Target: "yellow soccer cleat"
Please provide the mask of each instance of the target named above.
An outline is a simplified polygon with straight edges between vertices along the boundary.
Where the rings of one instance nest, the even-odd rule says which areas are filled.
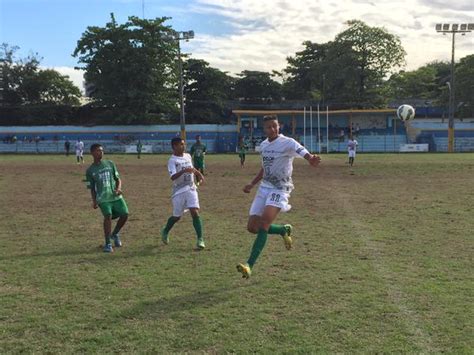
[[[237,271],[241,273],[242,274],[242,278],[244,278],[248,279],[251,275],[252,272],[250,266],[247,264],[238,264],[237,267]]]
[[[288,224],[284,225],[286,232],[283,236],[283,239],[286,249],[291,251],[293,242],[291,236],[293,229],[292,225]]]

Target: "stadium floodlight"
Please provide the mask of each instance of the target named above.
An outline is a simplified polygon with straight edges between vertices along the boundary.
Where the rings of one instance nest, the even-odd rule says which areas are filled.
[[[176,31],[172,30],[162,37],[169,40],[173,40],[177,42],[178,52],[179,79],[179,86],[180,108],[180,123],[181,137],[184,141],[186,139],[185,118],[184,88],[183,75],[183,65],[181,55],[180,41],[183,40],[188,41],[194,38],[194,31]]]
[[[453,153],[454,149],[454,122],[455,100],[454,93],[455,95],[455,73],[454,69],[455,51],[455,35],[459,33],[464,36],[467,33],[474,31],[474,23],[470,23],[468,24],[441,24],[436,24],[435,27],[436,31],[444,34],[448,33],[452,33],[452,42],[451,65],[451,76],[449,84],[448,82],[449,92],[449,110],[448,133],[448,151]]]

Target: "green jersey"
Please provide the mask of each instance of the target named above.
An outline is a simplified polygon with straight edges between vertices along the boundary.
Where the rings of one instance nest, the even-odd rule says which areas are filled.
[[[202,143],[196,143],[192,145],[190,152],[192,156],[195,160],[202,160],[204,159],[204,155],[206,152],[206,145]]]
[[[239,154],[246,154],[247,150],[247,145],[244,143],[240,143],[239,146]]]
[[[86,170],[86,178],[87,188],[95,190],[97,203],[110,202],[118,200],[122,198],[122,195],[116,195],[114,191],[116,185],[116,181],[120,176],[114,163],[109,160],[103,160],[98,164],[93,164]]]

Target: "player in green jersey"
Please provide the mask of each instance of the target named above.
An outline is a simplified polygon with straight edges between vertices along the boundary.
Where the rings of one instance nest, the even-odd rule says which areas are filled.
[[[192,145],[190,152],[191,155],[193,159],[193,163],[194,167],[198,170],[204,175],[205,164],[204,161],[204,157],[206,153],[207,149],[206,145],[201,142],[201,136],[197,134],[196,138],[196,142]]]
[[[239,141],[238,145],[238,149],[241,166],[241,168],[243,168],[245,163],[247,148],[248,150],[247,145],[244,139],[243,138]]]
[[[86,172],[86,180],[87,186],[91,191],[92,201],[92,205],[95,210],[99,207],[104,217],[103,225],[105,238],[104,252],[113,252],[112,241],[115,247],[121,247],[122,243],[119,236],[120,231],[128,219],[128,208],[122,193],[120,176],[114,163],[109,160],[102,160],[104,152],[102,145],[98,144],[93,144],[90,149],[91,154],[93,157],[94,161]],[[112,229],[112,219],[119,218],[113,232]]]

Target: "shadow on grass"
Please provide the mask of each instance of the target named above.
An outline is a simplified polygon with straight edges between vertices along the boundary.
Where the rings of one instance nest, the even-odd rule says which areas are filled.
[[[218,304],[228,302],[234,297],[232,294],[243,288],[250,288],[259,287],[258,283],[252,282],[253,283],[245,282],[245,283],[234,287],[209,289],[185,294],[178,295],[174,297],[164,298],[140,302],[134,306],[118,314],[118,318],[133,319],[166,319],[173,318],[180,313],[200,309],[213,308]]]
[[[157,254],[157,247],[155,246],[144,245],[139,248],[135,247],[132,249],[117,249],[111,254],[102,252],[102,245],[96,245],[98,246],[78,249],[73,247],[66,249],[55,250],[40,252],[25,253],[13,255],[0,256],[0,261],[15,260],[34,258],[59,258],[77,256],[99,256],[98,260],[103,260],[102,257],[108,260],[107,258],[128,258],[137,257],[152,256]],[[176,254],[185,250],[176,250]],[[72,262],[75,262],[73,258]]]

